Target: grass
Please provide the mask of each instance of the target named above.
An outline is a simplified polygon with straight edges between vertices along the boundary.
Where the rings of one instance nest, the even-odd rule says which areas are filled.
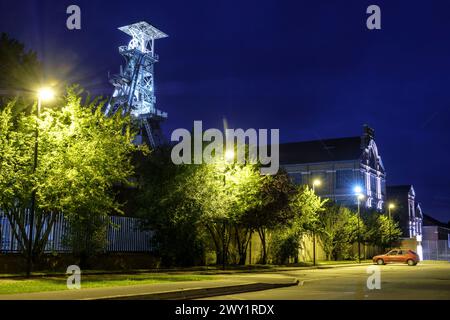
[[[114,274],[110,275],[82,275],[81,282],[82,289],[91,288],[122,286],[146,284],[152,284],[172,282],[183,281],[193,281],[210,280],[214,277],[202,275],[191,275],[193,274],[183,275],[155,274]],[[24,278],[14,279],[0,279],[0,294],[6,294],[25,293],[51,291],[68,290],[66,284],[67,277],[40,277],[29,279]]]
[[[96,274],[94,273],[106,272],[101,270],[91,270],[89,275],[82,275],[82,289],[147,284],[152,284],[182,281],[196,281],[217,279],[216,273],[222,273],[221,269],[212,267],[202,272],[191,271],[186,274],[181,270],[177,273],[173,271],[169,273],[145,273],[123,274],[118,273],[106,274]],[[49,291],[67,290],[66,281],[68,276],[60,275],[50,272],[45,273],[33,273],[42,276],[29,279],[25,278],[7,278],[11,275],[3,274],[0,275],[0,294],[6,294],[25,293]],[[254,272],[269,271],[281,266],[257,265],[250,266],[228,267],[225,273]],[[318,261],[316,265],[321,266],[345,264],[357,264],[356,261]],[[304,262],[297,264],[288,266],[295,267],[307,267],[313,264],[309,262]],[[361,260],[362,263],[371,262],[371,260]]]

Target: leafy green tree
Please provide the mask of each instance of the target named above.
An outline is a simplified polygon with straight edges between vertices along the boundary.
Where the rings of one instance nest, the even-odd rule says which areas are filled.
[[[292,195],[296,190],[285,171],[280,171],[276,175],[268,176],[264,176],[261,186],[255,196],[255,200],[257,200],[257,205],[246,211],[241,219],[242,225],[246,226],[251,230],[257,232],[261,241],[262,251],[261,263],[266,265],[268,257],[268,234],[289,225],[294,218],[294,213],[290,207],[290,200]]]
[[[266,176],[260,176],[258,165],[234,163],[230,164],[225,161],[219,161],[216,163],[203,165],[193,178],[194,184],[198,188],[191,188],[191,199],[195,199],[202,207],[202,220],[212,239],[216,250],[216,260],[220,263],[227,263],[230,246],[234,236],[238,249],[239,263],[245,263],[247,246],[251,235],[252,227],[245,223],[246,219],[245,215],[260,204],[259,194]]]
[[[15,100],[13,114],[25,110],[29,113],[35,100],[35,92],[42,81],[42,65],[38,60],[35,52],[31,51],[26,51],[24,45],[18,41],[9,37],[6,33],[1,33],[0,38],[0,108],[6,107],[8,102]]]
[[[284,264],[289,263],[291,258],[294,258],[297,263],[298,261],[298,249],[300,245],[300,239],[295,229],[289,226],[281,226],[279,229],[272,230],[271,234],[270,245],[269,244],[270,250],[271,262],[278,264]]]
[[[327,256],[327,260],[337,260],[339,256],[348,256],[353,243],[357,242],[358,226],[358,218],[356,214],[346,207],[330,202],[326,206],[320,220],[320,236],[322,240],[323,248]]]
[[[402,233],[397,222],[390,218],[386,215],[378,212],[373,212],[367,222],[367,227],[366,238],[368,242],[372,244],[380,247],[384,250],[392,245],[392,243],[398,240]]]
[[[122,117],[119,113],[112,117],[105,117],[101,111],[102,104],[96,101],[82,105],[79,93],[74,89],[69,89],[66,98],[66,105],[59,109],[45,110],[38,119],[35,115],[28,115],[21,113],[14,117],[11,111],[12,105],[7,106],[0,114],[1,145],[0,156],[0,185],[2,189],[0,197],[0,206],[12,224],[17,225],[19,230],[15,235],[25,253],[28,241],[25,213],[29,207],[32,190],[36,191],[36,236],[32,250],[33,256],[38,256],[44,248],[57,215],[62,212],[71,224],[69,240],[74,250],[82,256],[88,255],[104,245],[105,233],[108,213],[121,212],[120,205],[116,200],[113,188],[116,184],[128,184],[133,171],[130,155],[137,150],[132,143],[133,135],[129,116]],[[36,128],[39,134],[38,163],[37,169],[33,173],[34,135]],[[95,244],[99,239],[104,239],[102,244]]]
[[[190,196],[190,188],[194,187],[195,180],[193,178],[201,166],[187,165],[174,165],[170,158],[170,149],[163,148],[144,157],[137,159],[136,171],[138,179],[137,188],[134,193],[135,199],[135,206],[138,216],[143,219],[143,228],[150,229],[154,234],[153,238],[156,248],[156,252],[161,259],[162,264],[166,266],[178,265],[185,266],[194,265],[203,262],[206,243],[201,221],[202,211],[201,204]]]
[[[290,205],[291,210],[294,212],[294,219],[291,227],[295,236],[297,249],[294,257],[296,262],[298,261],[298,257],[297,253],[300,246],[300,240],[303,234],[317,232],[320,226],[319,222],[320,220],[320,215],[323,210],[323,206],[327,201],[327,199],[322,200],[319,196],[316,195],[312,189],[305,185],[296,186],[296,191],[291,198]]]
[[[174,264],[181,262],[177,257],[189,257],[185,249],[180,253],[177,247],[184,248],[176,243],[190,244],[190,248],[199,247],[202,240],[205,248],[209,241],[213,245],[216,255],[216,262],[220,264],[229,262],[231,248],[236,248],[237,263],[244,264],[251,234],[255,230],[263,228],[261,217],[263,211],[266,218],[265,226],[272,227],[276,215],[275,208],[276,198],[274,193],[267,193],[272,178],[260,175],[258,165],[230,163],[219,158],[216,163],[197,165],[173,165],[167,155],[162,159],[156,154],[152,154],[149,158],[153,158],[155,162],[146,166],[150,172],[145,174],[148,180],[141,189],[140,206],[141,216],[146,217],[147,226],[156,232],[156,238],[161,249],[160,254],[166,262]],[[190,230],[188,236],[183,230]],[[193,263],[191,259],[183,264]],[[169,233],[175,236],[166,237]]]
[[[36,120],[32,117],[26,116],[14,117],[12,111],[15,103],[11,102],[4,108],[0,112],[0,207],[2,211],[13,225],[19,226],[11,229],[15,237],[18,240],[19,248],[26,253],[28,240],[26,227],[27,221],[26,216],[30,203],[31,195],[35,182],[33,171],[33,157]]]

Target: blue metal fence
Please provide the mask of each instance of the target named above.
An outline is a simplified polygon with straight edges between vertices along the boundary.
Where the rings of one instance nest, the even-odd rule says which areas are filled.
[[[110,217],[112,224],[109,225],[107,233],[107,245],[105,249],[106,252],[153,252],[152,237],[152,232],[148,230],[142,230],[140,227],[140,221],[138,218],[114,216]],[[68,226],[67,222],[62,214],[56,216],[56,220],[51,230],[45,247],[44,252],[69,252],[72,250],[65,245],[63,239]],[[12,225],[4,214],[0,211],[0,253],[16,253],[20,252],[20,245],[17,239],[14,235],[14,227],[18,232],[18,227]],[[29,227],[27,224],[27,235],[29,231]],[[28,215],[26,215],[26,220],[28,220]],[[35,226],[33,230],[37,230]]]
[[[450,261],[450,241],[444,240],[422,240],[423,260],[437,260]]]

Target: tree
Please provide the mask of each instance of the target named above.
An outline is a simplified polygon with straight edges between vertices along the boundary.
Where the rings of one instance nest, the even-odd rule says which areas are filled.
[[[257,232],[261,241],[262,251],[261,263],[266,265],[268,254],[268,247],[267,243],[268,233],[289,225],[294,217],[294,213],[289,206],[291,196],[295,189],[288,176],[285,171],[280,171],[276,175],[268,176],[264,176],[260,189],[256,195],[257,205],[246,211],[242,218],[242,224]]]
[[[356,214],[346,207],[330,202],[325,208],[325,209],[321,216],[319,233],[322,240],[324,250],[328,260],[337,260],[339,256],[346,256],[351,248],[352,244],[357,241],[358,229],[358,218]]]
[[[113,186],[117,184],[129,184],[128,178],[134,173],[130,155],[137,150],[132,143],[133,136],[130,118],[119,113],[112,117],[105,117],[101,111],[102,103],[94,101],[82,105],[79,91],[71,87],[67,93],[65,106],[56,110],[45,110],[39,118],[21,113],[14,117],[11,111],[13,104],[9,104],[0,114],[1,145],[0,149],[0,185],[2,189],[0,197],[0,206],[12,224],[19,226],[15,235],[24,253],[28,242],[26,212],[29,207],[32,190],[36,190],[36,238],[33,242],[32,254],[35,257],[42,253],[57,215],[63,213],[69,222],[71,231],[69,240],[74,250],[82,256],[88,255],[104,246],[106,226],[109,222],[107,214],[120,211],[120,204],[116,201]],[[39,131],[38,168],[33,173],[34,135],[35,127]],[[103,243],[96,243],[102,239]]]
[[[13,101],[5,106],[0,112],[0,208],[12,225],[17,225],[19,228],[12,228],[13,234],[18,241],[19,247],[25,253],[28,241],[26,226],[28,222],[26,213],[29,207],[32,191],[35,183],[32,166],[33,166],[33,151],[35,135],[34,127],[35,129],[36,122],[34,118],[27,116],[14,117],[12,113]]]
[[[190,188],[195,188],[193,177],[200,166],[186,165],[174,165],[170,158],[170,149],[164,147],[144,157],[137,159],[136,173],[138,178],[137,189],[133,190],[137,215],[143,219],[143,228],[152,230],[157,253],[161,259],[162,264],[166,266],[178,265],[185,266],[193,265],[203,261],[205,249],[205,243],[201,217],[203,212],[200,203],[190,196]]]
[[[17,113],[25,110],[29,113],[35,100],[35,91],[42,81],[42,65],[38,60],[35,52],[31,51],[25,51],[24,45],[18,41],[9,37],[6,33],[1,33],[0,38],[0,108],[6,107],[8,102],[15,100],[13,113]]]
[[[320,214],[323,210],[323,206],[327,201],[327,199],[322,200],[319,196],[316,195],[312,189],[305,185],[299,185],[290,202],[290,208],[295,213],[292,228],[297,240],[297,252],[300,245],[300,239],[303,234],[307,232],[313,233],[318,231],[320,218]],[[297,262],[298,256],[296,253],[295,259]]]
[[[373,212],[367,220],[367,226],[368,228],[366,237],[368,242],[372,244],[380,247],[384,250],[392,245],[392,243],[398,240],[402,233],[401,229],[399,227],[398,223],[391,219],[387,215],[377,212]]]
[[[259,195],[263,184],[266,177],[260,175],[258,165],[250,164],[228,163],[223,160],[218,160],[216,163],[203,165],[193,178],[194,183],[190,184],[195,188],[191,188],[190,197],[198,202],[202,208],[202,220],[212,239],[216,250],[216,261],[227,264],[230,244],[234,236],[237,246],[239,259],[238,263],[245,264],[246,252],[252,230],[252,226],[246,224],[246,214],[256,208],[260,203]]]

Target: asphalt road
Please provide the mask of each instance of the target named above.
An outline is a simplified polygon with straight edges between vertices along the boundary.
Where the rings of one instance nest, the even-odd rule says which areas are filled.
[[[367,273],[368,265],[341,268],[291,271],[283,272],[283,275],[295,277],[300,280],[299,286],[290,287],[254,292],[206,298],[210,300],[262,300],[266,299],[281,300],[320,300],[324,299],[365,300],[379,299],[386,300],[398,300],[426,299],[437,300],[441,299],[450,300],[450,263],[428,263],[424,262],[412,267],[401,264],[395,264],[380,266],[380,289],[374,289],[370,290],[367,286],[367,280],[372,274]]]

